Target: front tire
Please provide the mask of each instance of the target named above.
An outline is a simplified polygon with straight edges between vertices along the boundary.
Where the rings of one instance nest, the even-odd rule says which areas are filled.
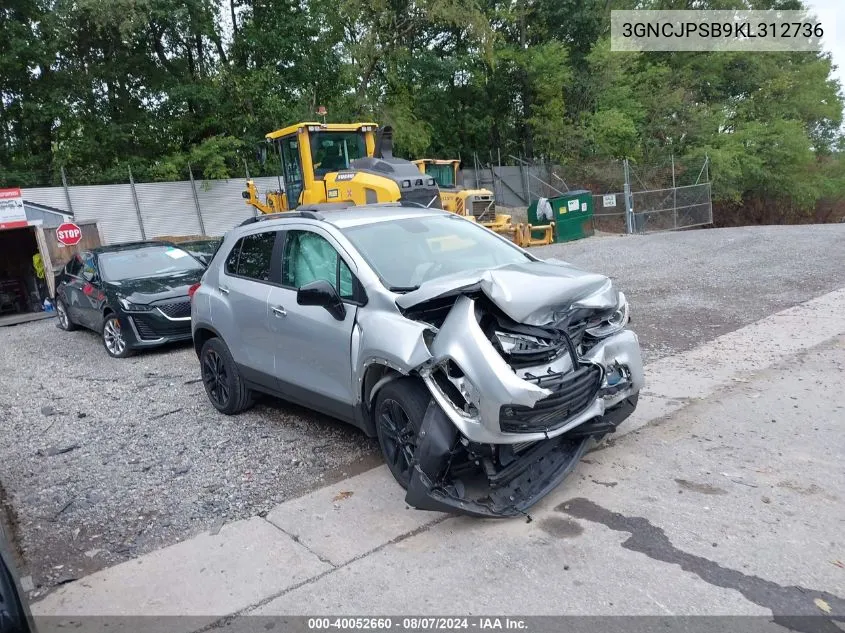
[[[227,415],[235,415],[249,408],[253,403],[253,395],[251,390],[247,387],[227,346],[221,339],[215,337],[210,339],[203,344],[200,354],[200,359],[202,378],[208,397],[214,407],[219,411]]]
[[[61,330],[69,332],[77,330],[78,326],[72,321],[68,312],[67,307],[62,299],[56,298],[57,326]]]
[[[109,313],[104,318],[101,330],[101,336],[103,344],[108,354],[114,358],[125,358],[131,356],[134,352],[129,346],[123,333],[119,319],[114,313]]]
[[[414,455],[422,422],[431,398],[429,391],[420,381],[412,378],[402,378],[386,384],[378,393],[373,411],[378,440],[385,461],[394,478],[404,489],[408,488],[415,461]]]

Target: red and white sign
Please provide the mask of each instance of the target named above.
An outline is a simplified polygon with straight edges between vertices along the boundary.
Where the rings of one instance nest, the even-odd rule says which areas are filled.
[[[56,232],[57,239],[60,244],[67,246],[72,246],[78,244],[82,237],[82,231],[75,223],[66,222],[57,227]]]
[[[7,189],[0,189],[0,230],[24,227],[28,226],[20,188],[11,188]]]

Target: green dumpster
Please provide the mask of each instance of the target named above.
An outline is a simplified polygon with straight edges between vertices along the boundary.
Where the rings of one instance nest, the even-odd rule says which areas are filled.
[[[592,193],[586,190],[572,190],[558,197],[548,199],[552,212],[552,219],[555,223],[554,240],[559,243],[580,239],[594,235],[593,214],[594,214]],[[549,219],[545,217],[538,218],[537,209],[537,200],[528,207],[528,223],[535,226],[548,224]]]

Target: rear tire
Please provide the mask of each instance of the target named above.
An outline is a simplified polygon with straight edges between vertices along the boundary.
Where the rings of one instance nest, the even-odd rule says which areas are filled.
[[[226,344],[219,338],[215,337],[206,341],[201,348],[200,357],[202,380],[211,404],[219,411],[227,415],[235,415],[251,407],[253,403],[253,395],[251,390],[246,386],[237,366]]]
[[[387,466],[400,486],[407,489],[409,484],[414,465],[414,454],[422,421],[431,399],[429,391],[419,379],[403,378],[388,383],[378,392],[373,413],[379,444]]]
[[[67,307],[62,299],[58,298],[56,299],[57,327],[62,330],[70,332],[77,330],[79,326],[78,326],[72,321],[68,312]]]

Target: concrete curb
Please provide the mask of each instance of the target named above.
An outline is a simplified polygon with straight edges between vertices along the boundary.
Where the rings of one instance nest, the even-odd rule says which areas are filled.
[[[216,535],[205,534],[102,571],[62,587],[31,606],[35,616],[130,615],[203,615],[211,621],[223,616],[249,612],[294,589],[441,523],[447,516],[409,509],[385,466],[380,467],[282,504],[270,512],[266,519],[254,518],[229,524]],[[845,287],[773,315],[689,351],[658,360],[646,366],[646,387],[636,413],[619,429],[615,438],[632,432],[769,367],[785,357],[813,348],[845,332]],[[487,530],[511,523],[489,522]]]

